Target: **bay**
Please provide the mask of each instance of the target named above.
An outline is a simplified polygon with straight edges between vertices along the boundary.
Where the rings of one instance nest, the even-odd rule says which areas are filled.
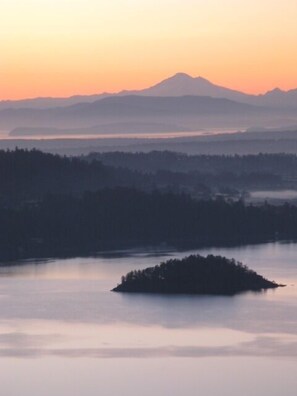
[[[58,259],[39,262],[29,261],[0,267],[0,377],[3,394],[11,396],[28,395],[32,396],[69,395],[159,395],[230,395],[276,395],[295,396],[297,383],[297,243],[271,243],[267,244],[229,248],[215,248],[184,252],[160,252],[152,250],[114,253],[92,258]],[[267,278],[288,286],[260,293],[245,293],[234,297],[206,296],[166,296],[130,295],[110,292],[124,274],[133,269],[141,269],[158,263],[172,257],[182,257],[192,253],[209,254],[218,254],[241,261]]]

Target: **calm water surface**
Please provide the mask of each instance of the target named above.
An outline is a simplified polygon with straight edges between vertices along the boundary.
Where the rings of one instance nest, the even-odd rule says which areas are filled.
[[[274,201],[272,200],[281,201],[279,200],[284,201],[296,200],[297,198],[297,190],[266,190],[262,191],[254,191],[250,192],[250,197],[248,198],[252,201],[259,201],[261,202],[267,200]]]
[[[234,248],[199,250],[201,254],[214,253],[236,258],[270,279],[287,284],[287,287],[259,294],[247,293],[235,297],[163,296],[128,295],[109,292],[127,271],[154,265],[170,257],[182,257],[189,253],[135,253],[131,255],[118,255],[95,258],[82,258],[46,261],[41,263],[29,262],[14,266],[0,268],[0,367],[1,395],[14,396],[24,395],[37,396],[116,395],[143,396],[154,395],[253,396],[273,395],[296,396],[297,382],[297,243],[282,243]]]

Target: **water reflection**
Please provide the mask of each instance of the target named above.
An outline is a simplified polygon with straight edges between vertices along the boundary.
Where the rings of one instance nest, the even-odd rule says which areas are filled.
[[[297,351],[297,335],[264,333],[258,335],[247,332],[234,330],[222,327],[201,326],[197,328],[168,328],[160,326],[143,326],[124,323],[108,324],[73,323],[50,321],[24,320],[21,327],[19,321],[12,321],[2,324],[0,334],[0,357],[41,357],[50,356],[102,358],[136,357],[140,358],[151,357],[189,357],[193,358],[211,356],[247,356],[296,357]]]
[[[264,200],[269,199],[284,200],[288,200],[297,199],[297,190],[265,190],[263,191],[254,191],[250,192],[250,197],[253,199]]]
[[[171,347],[177,348],[190,347],[195,349],[204,347],[213,348],[213,333],[223,341],[219,348],[227,347],[230,333],[238,348],[239,343],[250,343],[260,339],[275,340],[275,349],[279,350],[281,342],[291,341],[290,353],[296,354],[296,346],[291,338],[296,335],[297,321],[296,257],[297,245],[292,243],[286,244],[279,243],[235,248],[201,249],[200,254],[219,254],[239,260],[266,276],[289,286],[261,293],[245,293],[234,297],[212,296],[182,296],[134,295],[114,293],[110,292],[122,275],[132,269],[154,265],[168,258],[169,252],[135,252],[114,257],[81,258],[60,260],[48,260],[40,263],[34,262],[0,268],[0,310],[1,314],[0,341],[5,353],[15,344],[18,350],[29,350],[33,344],[20,349],[21,341],[33,342],[34,338],[41,348],[43,340],[56,341],[61,336],[62,345],[74,338],[74,349],[85,346],[91,350],[97,350],[99,340],[91,335],[95,332],[108,339],[108,345],[131,349],[141,347],[133,341],[139,338],[148,340],[147,347],[152,348],[160,347],[167,348],[166,342],[159,346],[161,339],[172,340]],[[132,344],[117,344],[126,334],[131,338]],[[78,336],[78,331],[89,341],[85,343]],[[185,253],[171,253],[172,256],[183,257]],[[40,323],[45,323],[50,332],[43,335],[45,326]],[[248,348],[240,348],[240,352],[233,350],[234,354],[241,353]],[[178,345],[178,334],[182,334],[182,342]],[[198,335],[204,341],[200,345],[197,339]],[[216,349],[208,350],[210,354],[214,354]]]

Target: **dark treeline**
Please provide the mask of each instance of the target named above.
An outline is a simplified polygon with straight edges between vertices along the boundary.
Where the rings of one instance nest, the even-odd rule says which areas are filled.
[[[110,249],[162,244],[175,247],[194,247],[217,244],[221,245],[254,242],[262,242],[275,239],[292,239],[297,237],[297,207],[286,205],[277,207],[266,205],[255,207],[247,205],[240,201],[227,202],[213,198],[215,189],[229,189],[233,186],[257,183],[260,187],[268,178],[272,184],[276,175],[227,173],[202,173],[195,171],[184,172],[172,170],[160,170],[154,173],[144,173],[134,170],[109,166],[97,160],[86,161],[80,158],[66,158],[40,152],[36,150],[28,151],[18,149],[14,151],[0,151],[0,260],[11,260],[20,258],[83,254]],[[165,157],[172,154],[164,153]]]
[[[103,164],[116,167],[124,167],[133,170],[137,170],[148,173],[155,173],[161,170],[186,173],[191,172],[196,172],[201,175],[219,176],[230,175],[237,176],[248,175],[252,176],[259,175],[263,177],[275,177],[275,182],[281,180],[285,181],[297,179],[297,156],[288,154],[269,154],[247,155],[190,155],[167,151],[154,151],[147,153],[129,153],[121,152],[91,153],[84,158],[88,160],[96,159],[101,161]]]
[[[104,165],[133,170],[137,170],[154,176],[159,183],[166,175],[166,182],[171,181],[172,186],[182,186],[183,190],[195,196],[203,191],[202,185],[210,194],[219,193],[236,193],[261,189],[292,189],[297,188],[297,156],[289,154],[269,154],[247,155],[242,156],[236,155],[190,155],[167,151],[154,151],[147,153],[129,153],[121,152],[91,153],[83,158],[89,161],[96,159],[101,161]]]
[[[9,206],[32,200],[40,200],[45,194],[52,193],[57,193],[80,194],[84,192],[117,186],[134,186],[140,188],[149,185],[149,181],[143,174],[126,169],[117,169],[104,165],[99,161],[85,162],[78,158],[69,158],[56,155],[48,154],[35,150],[17,149],[13,151],[0,151],[0,202]]]
[[[126,188],[118,188],[85,193],[80,196],[60,195],[48,195],[37,203],[10,207],[0,207],[0,251],[2,260],[11,260],[19,258],[85,254],[107,249],[131,248],[148,245],[161,245],[184,248],[212,245],[222,245],[257,242],[264,242],[269,240],[292,239],[297,237],[297,207],[288,205],[278,206],[263,205],[258,207],[245,205],[241,202],[226,202],[222,200],[198,201],[185,194],[177,195],[170,193],[165,194],[158,192],[148,193]]]
[[[256,173],[271,174],[283,176],[297,177],[297,156],[293,154],[276,154],[238,155],[190,155],[169,151],[152,151],[148,153],[139,152],[139,153],[116,152],[96,153],[91,153],[83,158],[90,160],[96,159],[107,165],[126,168],[146,172],[155,172],[161,170],[169,170],[175,172],[186,172],[197,171],[201,173],[213,174],[232,173],[237,175],[251,173]]]
[[[51,193],[78,195],[86,191],[95,191],[100,189],[116,187],[132,187],[148,192],[156,189],[162,191],[171,191],[176,193],[185,192],[195,196],[209,197],[215,192],[220,191],[237,192],[237,189],[243,189],[249,186],[257,187],[266,183],[273,186],[279,182],[278,178],[270,175],[246,174],[239,176],[232,173],[227,173],[219,175],[209,174],[203,174],[195,171],[187,173],[167,171],[159,171],[153,174],[144,173],[122,167],[114,167],[102,164],[99,160],[85,161],[79,158],[68,158],[50,154],[46,154],[36,150],[29,151],[21,149],[13,151],[0,151],[0,201],[1,205],[13,206],[21,203],[39,200],[46,194]]]
[[[141,159],[146,154],[139,154],[138,167],[135,163],[135,169],[128,169],[129,164],[124,162],[120,168],[115,162],[113,166],[101,163],[104,159],[97,160],[90,157],[88,162],[80,158],[69,158],[45,153],[35,150],[30,151],[18,149],[14,151],[0,151],[0,201],[2,205],[12,206],[25,202],[40,200],[46,194],[51,193],[79,195],[86,191],[95,191],[100,189],[118,187],[130,187],[149,192],[155,190],[190,194],[194,197],[208,198],[219,192],[235,195],[244,190],[268,188],[278,188],[283,187],[283,176],[264,172],[252,172],[249,168],[239,174],[235,165],[232,172],[222,168],[221,172],[214,172],[204,166],[202,170],[190,170],[186,172],[177,170],[179,162],[179,154],[171,153],[152,153],[148,155],[153,165],[158,166],[158,159],[154,160],[155,156],[159,158],[172,158],[172,169],[160,169],[155,172],[144,172]],[[207,156],[202,162],[208,162]],[[122,157],[123,153],[116,154]],[[191,158],[186,156],[180,158]],[[220,157],[216,160],[221,161]]]
[[[223,172],[215,174],[213,173],[203,173],[198,171],[178,172],[167,170],[159,170],[149,175],[155,182],[156,187],[166,186],[175,192],[186,192],[195,197],[198,196],[210,197],[217,193],[226,194],[231,197],[238,195],[242,192],[253,190],[272,189],[278,189],[288,187],[288,183],[285,183],[281,176],[268,173],[259,172],[249,173]]]

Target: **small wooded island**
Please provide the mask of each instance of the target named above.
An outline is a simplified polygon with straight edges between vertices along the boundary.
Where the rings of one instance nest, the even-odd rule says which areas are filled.
[[[127,275],[123,276],[120,284],[111,291],[118,292],[143,293],[170,294],[187,294],[210,295],[233,295],[247,291],[258,291],[281,286],[272,281],[266,279],[244,265],[234,260],[219,256],[208,255],[206,258],[199,255],[191,255],[182,259],[171,259],[156,266],[140,270],[131,271]]]

